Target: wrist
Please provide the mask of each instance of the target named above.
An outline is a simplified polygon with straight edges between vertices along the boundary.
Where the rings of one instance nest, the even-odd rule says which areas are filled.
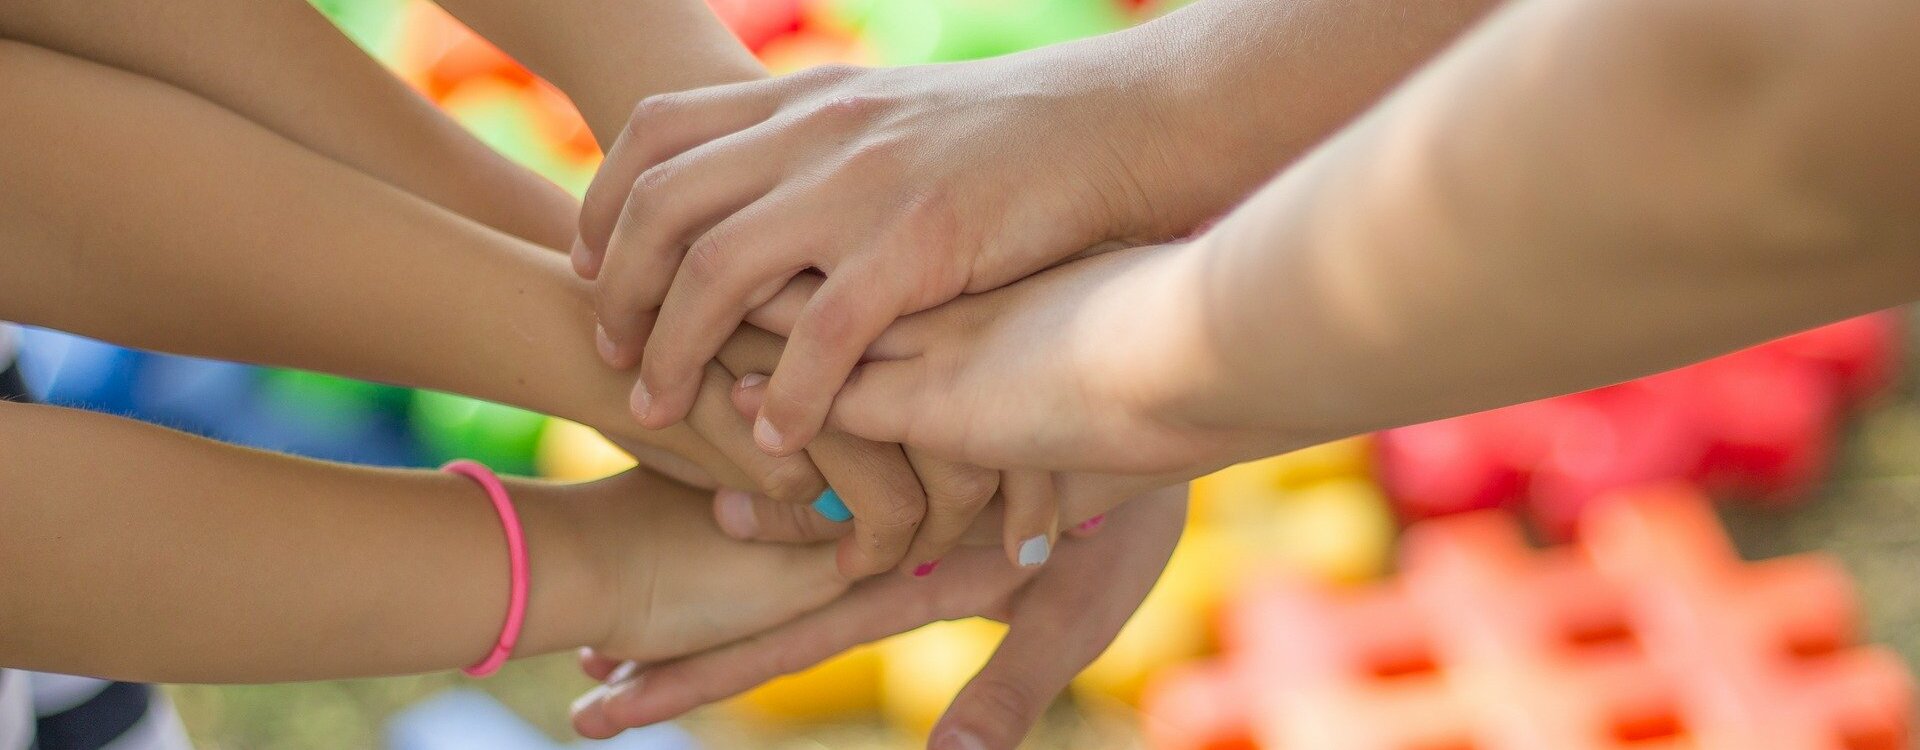
[[[602,527],[586,500],[569,497],[568,487],[540,482],[510,481],[508,486],[521,519],[529,558],[529,587],[526,619],[515,657],[529,656],[605,643],[613,631],[618,578],[605,545],[598,542]]]

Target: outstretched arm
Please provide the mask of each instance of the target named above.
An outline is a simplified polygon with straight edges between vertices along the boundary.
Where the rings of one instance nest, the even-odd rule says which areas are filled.
[[[311,461],[220,444],[115,417],[59,408],[0,403],[0,479],[9,490],[0,512],[0,599],[0,663],[15,667],[151,681],[262,682],[399,674],[467,666],[489,653],[507,612],[509,573],[501,523],[479,486],[465,478],[434,472],[373,469]],[[826,548],[738,543],[715,532],[695,491],[641,472],[580,485],[507,480],[529,553],[529,596],[516,657],[589,646],[621,658],[653,660],[699,651],[781,623],[838,595],[845,587]]]
[[[372,60],[302,0],[192,0],[161,3],[121,0],[75,3],[58,0],[0,0],[0,36],[105,64],[168,83],[225,108],[307,148],[495,229],[547,247],[565,249],[573,236],[574,201],[558,187],[521,168],[484,145]]]
[[[1418,422],[1616,382],[1920,296],[1920,105],[1908,93],[1920,84],[1920,8],[1898,0],[1858,0],[1815,6],[1783,1],[1545,0],[1511,5],[1371,113],[1271,184],[1189,249],[1162,248],[1092,259],[904,321],[881,342],[898,361],[868,365],[835,406],[840,425],[872,439],[900,440],[984,465],[1200,473],[1211,467],[1378,428]]]

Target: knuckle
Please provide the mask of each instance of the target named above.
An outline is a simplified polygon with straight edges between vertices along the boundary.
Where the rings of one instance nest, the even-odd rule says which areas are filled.
[[[854,334],[862,322],[863,312],[857,297],[852,294],[842,293],[822,296],[808,313],[808,333],[826,348],[837,350],[861,343],[853,340]]]
[[[847,80],[857,74],[862,69],[857,66],[845,63],[830,63],[811,68],[800,75],[816,83],[835,83]]]
[[[815,499],[825,487],[823,482],[799,460],[781,461],[762,476],[762,490],[767,496],[784,503],[793,504],[796,508]]]
[[[712,287],[720,285],[727,278],[729,254],[735,243],[735,230],[724,222],[697,238],[689,248],[682,262],[682,270],[689,282],[702,287]]]
[[[663,93],[646,97],[635,104],[628,122],[628,132],[635,135],[643,133],[650,127],[663,118],[671,117],[681,106],[681,97],[676,93]]]
[[[1036,718],[1042,701],[1030,689],[1004,679],[987,679],[976,683],[967,691],[967,699],[978,707],[979,712],[991,717],[991,724],[1004,727],[1026,727]]]
[[[956,471],[952,476],[941,478],[930,491],[930,501],[955,510],[974,511],[985,506],[998,489],[998,478],[994,472],[983,470]]]
[[[890,503],[881,506],[866,519],[861,519],[878,535],[888,537],[914,530],[919,526],[925,515],[925,508],[921,504],[903,501]]]

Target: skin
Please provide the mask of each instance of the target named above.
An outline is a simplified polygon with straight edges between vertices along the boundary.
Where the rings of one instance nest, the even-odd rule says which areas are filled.
[[[812,443],[834,393],[881,329],[902,314],[1000,286],[1072,256],[1191,233],[1362,109],[1491,6],[1492,0],[1428,2],[1290,0],[1281,14],[1266,0],[1207,0],[1126,32],[990,60],[897,69],[824,68],[784,77],[653,96],[641,102],[590,188],[581,215],[575,269],[595,282],[597,319],[606,333],[601,354],[617,369],[640,368],[631,403],[643,426],[671,426],[712,389],[702,368],[741,319],[791,337],[792,347],[776,365],[744,374],[747,388],[766,386],[765,407],[754,415],[754,441],[771,455],[789,455]],[[1000,493],[1009,504],[1007,555],[1017,561],[1022,544],[1056,538],[1062,500],[1044,474],[1024,471],[1001,476]],[[879,508],[891,518],[926,517],[902,568],[926,561],[980,512],[979,495],[939,491],[929,482],[926,501],[910,510]],[[957,472],[973,487],[988,482],[973,466],[909,445],[907,455],[923,478]],[[901,522],[882,537],[903,540],[913,528]]]
[[[1808,327],[1920,298],[1920,137],[1920,105],[1904,93],[1920,82],[1920,10],[1893,0],[1850,0],[1838,6],[1762,3],[1551,0],[1510,5],[1390,98],[1195,241],[1082,262],[900,322],[877,346],[890,361],[866,365],[837,402],[834,424],[871,439],[897,440],[981,465],[1098,471],[1152,470],[1194,475],[1219,465],[1378,428],[1414,423],[1593,387],[1666,369]],[[1103,415],[1097,420],[1050,420],[1060,413]]]
[[[356,47],[307,3],[290,0],[212,0],[161,4],[122,0],[70,4],[56,0],[0,0],[0,36],[146,76],[192,93],[322,155],[506,233],[544,246],[564,248],[571,241],[573,201],[565,192],[493,152]],[[351,117],[314,115],[351,112]]]
[[[661,428],[685,416],[697,390],[699,368],[723,342],[722,334],[810,268],[826,279],[791,326],[789,354],[771,376],[766,406],[755,425],[756,441],[774,456],[797,452],[816,435],[835,393],[871,343],[893,319],[967,294],[995,289],[1089,249],[1133,245],[1184,235],[1227,209],[1294,157],[1364,107],[1493,4],[1490,0],[1450,0],[1420,4],[1292,0],[1279,9],[1267,0],[1206,0],[1125,32],[988,60],[894,69],[822,68],[781,79],[655,96],[633,115],[648,137],[629,143],[644,156],[615,160],[590,192],[590,206],[624,203],[623,211],[590,211],[582,215],[583,273],[598,277],[597,308],[619,362],[637,356],[642,364],[633,404],[643,424]]]
[[[13,272],[0,280],[0,316],[163,350],[271,362],[439,387],[539,408],[544,404],[591,423],[604,383],[619,380],[589,361],[586,341],[568,337],[500,336],[498,331],[582,330],[586,293],[550,251],[492,230],[305,148],[176,87],[26,45],[0,42],[0,72],[16,105],[0,116],[12,187],[0,212],[0,250]],[[184,657],[180,663],[144,661],[86,639],[154,643],[36,620],[27,651],[63,655],[31,666],[137,678],[176,680],[273,680],[444,668],[472,662],[496,630],[500,602],[488,602],[484,618],[429,631],[478,633],[453,650],[353,655],[305,666],[295,663],[310,647],[258,665]],[[770,625],[788,601],[725,588],[757,585],[769,575],[733,567],[734,558],[787,575],[801,569],[796,593],[816,603],[831,594],[811,584],[815,553],[783,551],[770,558],[721,542],[721,562],[664,542],[658,547],[727,578],[725,584],[667,574],[645,585],[579,598],[605,602],[678,601],[677,582],[714,589],[713,607],[660,612],[645,636],[587,638],[529,635],[523,654],[585,642],[619,658],[651,660],[718,642],[682,635],[688,621],[739,617],[743,628]],[[44,544],[94,528],[98,517],[139,517],[172,504],[147,502],[135,513],[120,506],[140,495],[52,482],[13,509],[36,516],[3,527],[35,530],[35,556],[51,556]],[[431,474],[390,475],[329,467],[348,479],[319,483],[348,498],[385,498],[429,487],[464,488],[463,507],[493,535],[498,533],[469,486]],[[162,466],[195,466],[181,477],[257,475],[268,497],[307,496],[276,485],[270,473],[309,464],[225,447],[204,450],[236,461],[173,459]],[[1113,584],[1088,586],[1085,571],[1072,579],[1123,620],[1160,567],[1154,563],[1099,566]],[[165,599],[314,590],[320,583],[266,560],[246,567],[251,585],[216,592],[157,589]],[[1037,599],[1030,616],[1071,626],[1034,631],[1097,651],[1112,635],[1066,616],[1086,609],[1082,598]],[[668,498],[665,483],[639,478],[553,492],[567,497]],[[661,509],[620,509],[669,538],[696,542],[713,533],[681,528],[684,504],[668,502]],[[432,505],[433,513],[365,516],[337,503],[301,499],[340,516],[412,533],[420,516],[437,517],[451,502]],[[459,592],[433,583],[452,576],[502,598],[502,582],[470,574],[471,556],[458,567],[431,569],[434,591]],[[1000,678],[1044,706],[1056,689],[1050,676],[1010,672]],[[597,517],[577,521],[632,546],[652,539],[633,526]],[[205,500],[169,523],[129,523],[124,529],[177,528],[179,518],[227,517],[230,506]],[[954,708],[956,717],[992,717],[1005,708],[996,700],[967,698]],[[104,574],[100,569],[61,568],[31,582],[40,587]],[[211,494],[185,483],[163,491],[204,498],[253,499],[227,483]],[[595,572],[544,559],[535,564],[570,582],[595,580]],[[6,419],[28,443],[47,432],[20,409]],[[380,578],[375,563],[394,561],[361,550],[351,581]],[[45,410],[90,434],[104,418]],[[203,443],[147,428],[157,446],[184,444],[197,453]],[[570,529],[554,534],[536,531],[534,544],[544,550],[579,535]],[[113,454],[172,456],[139,438]],[[685,679],[720,685],[737,674],[691,669]],[[516,496],[538,507],[545,485],[516,486]],[[116,497],[108,507],[67,499],[69,486],[88,496]],[[496,549],[497,542],[462,537],[458,551]],[[338,622],[321,619],[315,637],[337,642]],[[234,523],[260,523],[267,505],[254,503]],[[624,545],[612,557],[632,567],[646,555]],[[8,597],[48,603],[56,593],[7,591]],[[248,560],[276,549],[264,544],[230,552]],[[103,597],[53,610],[79,612],[113,601]],[[212,599],[197,612],[252,607]],[[1155,547],[1140,544],[1120,556],[1151,559]],[[58,650],[48,643],[64,634],[86,638]],[[104,584],[60,587],[59,592],[112,590]],[[343,617],[371,606],[356,600],[342,605]],[[81,509],[85,514],[40,514],[47,507]],[[257,253],[264,237],[276,238],[272,255]],[[23,477],[33,461],[15,464],[8,476]],[[369,279],[405,279],[406,285],[369,284]],[[722,608],[763,598],[766,607]],[[74,168],[93,159],[113,169]],[[191,639],[204,628],[169,631]],[[484,558],[498,576],[498,554]],[[179,536],[147,534],[154,544]],[[355,629],[378,617],[353,617]],[[1177,537],[1177,524],[1156,532]],[[317,483],[301,469],[292,478]]]
[[[83,4],[13,0],[0,20],[0,34],[170,83],[333,160],[485,225],[547,247],[564,249],[571,242],[578,203],[551,184],[497,155],[365,55],[304,2],[244,3],[215,0],[159,6],[121,2]],[[686,430],[645,432],[623,420],[601,425],[645,464],[698,484],[723,483],[800,504],[812,501],[831,481],[862,519],[842,558],[849,575],[868,575],[901,564],[924,506],[923,493],[932,493],[943,508],[981,506],[993,495],[998,474],[907,454],[899,448],[835,435],[804,455],[774,460],[752,446],[746,424],[727,406],[726,390],[738,376],[716,360],[706,367],[709,384]],[[524,24],[519,7],[465,1],[451,9],[568,86],[609,140],[616,137],[632,102],[650,93],[740,79],[761,69],[699,3],[666,3],[644,9],[625,3],[571,5]],[[936,558],[972,519],[935,512],[913,564]],[[586,55],[571,30],[563,44],[550,29],[594,28],[601,47]],[[677,40],[673,46],[656,46],[641,32]],[[169,42],[189,35],[206,41],[189,47]],[[259,61],[253,66],[230,65],[235,58]],[[315,117],[315,112],[354,113],[350,116]],[[625,45],[610,43],[622,33],[632,35]]]
[[[179,682],[261,682],[385,675],[465,667],[487,654],[498,634],[508,592],[499,521],[473,481],[437,472],[382,470],[323,463],[224,445],[123,419],[50,407],[0,403],[0,474],[10,489],[0,517],[8,542],[0,547],[0,598],[22,604],[0,611],[0,662],[22,668],[132,680]],[[637,471],[586,485],[508,481],[525,532],[530,558],[530,600],[517,656],[588,646],[633,659],[657,659],[725,643],[829,602],[846,588],[827,548],[742,543],[722,537],[704,517],[698,491]],[[759,583],[777,575],[783,584],[770,590]]]

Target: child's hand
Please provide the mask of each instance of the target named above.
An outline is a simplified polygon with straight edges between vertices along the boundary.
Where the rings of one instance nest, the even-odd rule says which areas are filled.
[[[587,548],[609,597],[604,604],[614,613],[606,636],[592,646],[605,654],[644,662],[688,654],[759,632],[822,605],[845,592],[849,582],[837,572],[832,545],[783,545],[737,541],[722,534],[709,517],[705,494],[636,470],[603,481],[556,489],[576,520],[573,529],[590,539]]]
[[[925,581],[885,578],[864,582],[834,602],[752,638],[667,664],[620,670],[620,659],[589,653],[582,661],[590,676],[609,682],[574,704],[574,727],[586,737],[607,737],[625,728],[656,723],[821,661],[848,648],[940,620],[984,615],[1012,625],[990,661],[964,688],[931,734],[936,748],[1013,748],[1068,682],[1109,644],[1157,580],[1181,534],[1186,506],[1181,487],[1132,499],[1095,532],[1064,541],[1056,561],[1039,570],[1010,568],[995,554],[985,550],[960,551]]]
[[[1177,180],[1203,173],[1192,153],[1174,155],[1164,106],[1122,65],[1095,56],[1098,45],[1067,45],[993,60],[895,69],[822,68],[782,78],[653,97],[642,103],[591,187],[582,214],[575,269],[598,282],[598,315],[611,343],[610,362],[642,361],[634,402],[643,424],[657,428],[685,418],[701,380],[699,372],[744,315],[766,302],[797,274],[813,268],[828,280],[793,326],[789,353],[772,375],[767,404],[755,426],[755,439],[773,455],[791,455],[813,439],[836,392],[869,343],[896,317],[1009,283],[1093,246],[1140,243],[1181,233],[1230,204],[1222,185],[1182,186]]]

